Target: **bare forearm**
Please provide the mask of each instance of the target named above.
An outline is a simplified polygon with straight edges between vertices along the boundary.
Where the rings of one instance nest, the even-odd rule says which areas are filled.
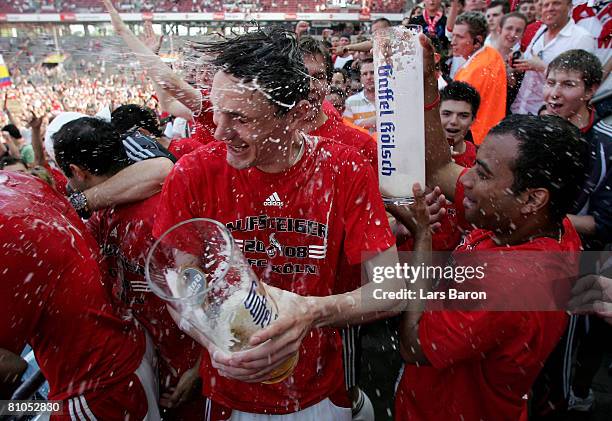
[[[458,16],[459,6],[459,2],[457,1],[452,1],[451,4],[449,15],[448,14],[446,28],[449,32],[453,31],[457,16]]]
[[[452,201],[454,197],[454,193],[457,179],[462,169],[452,161],[450,149],[444,135],[439,112],[439,106],[429,110],[425,110],[425,132],[426,154],[426,184],[431,187],[439,186],[446,197]],[[435,102],[439,94],[437,88],[437,81],[433,77],[426,81],[425,92],[425,104],[431,104]]]
[[[153,86],[156,92],[161,110],[166,112],[175,117],[179,117],[184,119],[188,121],[192,120],[194,113],[188,107],[172,96],[156,82],[152,81]],[[201,99],[200,101],[199,101],[201,106]]]
[[[145,199],[161,191],[164,180],[171,170],[173,165],[169,159],[165,158],[156,158],[136,163],[124,169],[106,181],[84,192],[91,211],[123,204]]]
[[[177,99],[192,111],[199,110],[201,103],[200,92],[188,84],[162,61],[161,58],[150,49],[139,39],[135,36],[123,21],[112,5],[107,4],[113,25],[117,34],[121,36],[128,47],[132,50],[143,67],[147,70],[149,75],[162,89],[167,90],[170,95]]]
[[[31,142],[35,158],[34,163],[36,165],[45,166],[47,162],[45,158],[42,137],[40,128],[33,128],[32,131],[32,142]]]
[[[373,44],[372,41],[368,40],[369,41],[365,41],[358,43],[354,44],[350,44],[346,46],[347,50],[352,51],[357,51],[368,52],[373,48]]]
[[[401,355],[406,362],[417,363],[423,363],[428,361],[423,353],[419,339],[419,323],[425,309],[426,301],[419,298],[426,295],[432,289],[431,281],[425,278],[417,277],[413,285],[413,290],[417,292],[413,299],[408,300],[406,312],[403,313],[399,331]],[[431,251],[432,245],[430,232],[426,232],[416,236],[415,241],[415,248],[413,254],[412,265],[417,267],[422,265],[425,267],[431,266]]]

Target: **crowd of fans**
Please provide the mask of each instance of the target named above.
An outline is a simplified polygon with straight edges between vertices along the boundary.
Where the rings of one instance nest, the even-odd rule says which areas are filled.
[[[127,13],[154,12],[194,13],[217,12],[223,11],[247,13],[268,12],[306,12],[341,11],[361,9],[363,2],[354,0],[346,2],[350,9],[341,9],[331,1],[321,0],[316,0],[305,2],[299,2],[295,0],[239,0],[228,2],[217,0],[166,0],[158,1],[136,0],[119,0],[113,2],[119,11]],[[104,11],[98,0],[18,0],[0,3],[0,13],[99,13]],[[401,0],[374,0],[370,6],[371,12],[384,13],[401,13],[405,2]]]
[[[243,35],[193,42],[178,71],[163,63],[150,21],[140,39],[129,29],[110,0],[104,1],[115,31],[139,63],[139,70],[108,76],[91,68],[88,76],[35,67],[16,76],[3,101],[0,156],[0,305],[8,315],[0,326],[0,392],[9,397],[26,369],[19,353],[29,343],[50,385],[49,399],[59,400],[71,419],[151,419],[260,420],[272,415],[281,420],[374,420],[370,398],[361,389],[355,359],[359,346],[359,325],[390,317],[399,319],[398,333],[403,370],[386,374],[396,379],[394,420],[563,420],[570,411],[592,411],[596,399],[591,386],[611,334],[612,288],[609,251],[612,240],[612,124],[610,92],[612,1],[572,4],[571,0],[454,0],[446,6],[439,0],[426,0],[408,13],[401,25],[418,25],[423,33],[426,166],[426,186],[413,185],[413,205],[384,204],[378,186],[378,163],[388,155],[377,147],[389,141],[388,126],[379,131],[372,35],[393,26],[386,18],[376,19],[366,33],[350,23],[312,38],[309,22],[298,22],[292,32],[277,27],[261,28]],[[251,338],[251,349],[229,356],[193,329],[197,323],[168,310],[147,284],[144,262],[151,247],[170,227],[192,218],[213,218],[226,226],[279,309],[279,319]],[[487,268],[485,280],[456,281],[461,292],[488,288],[490,301],[466,307],[449,302],[432,312],[423,296],[451,290],[452,283],[419,278],[407,285],[400,275],[388,275],[381,284],[377,270],[398,267],[404,257],[398,251],[413,251],[408,260],[414,267],[432,264],[431,251],[452,252],[452,268],[479,264]],[[271,373],[296,353],[300,358],[288,379],[270,383]],[[396,298],[407,288],[421,291],[417,298],[370,300],[375,287]],[[168,240],[190,256],[194,249],[187,239]]]

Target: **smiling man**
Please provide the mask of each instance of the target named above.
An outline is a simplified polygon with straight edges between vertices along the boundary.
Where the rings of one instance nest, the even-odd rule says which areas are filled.
[[[517,309],[525,298],[535,296],[537,280],[544,278],[556,282],[576,275],[578,269],[577,254],[581,243],[571,223],[564,217],[580,192],[587,155],[575,129],[561,119],[521,116],[511,116],[492,129],[478,152],[476,164],[472,169],[465,169],[452,162],[446,141],[432,136],[427,143],[428,159],[428,182],[441,187],[446,195],[453,198],[459,214],[475,227],[454,252],[454,260],[460,265],[479,253],[478,264],[486,255],[486,285],[504,285],[522,279],[530,279],[529,293],[518,292],[506,294],[505,309]],[[526,402],[522,397],[528,393],[544,363],[560,338],[567,323],[567,315],[561,311],[427,311],[418,317],[404,316],[401,332],[402,353],[406,364],[396,397],[396,420],[479,419],[519,419],[526,416]],[[535,260],[527,261],[520,253],[541,251]],[[477,394],[457,391],[468,390],[468,385],[478,390]],[[503,250],[504,255],[496,258],[493,252]]]
[[[533,37],[522,59],[513,61],[513,68],[518,71],[525,72],[524,78],[518,94],[511,107],[512,114],[528,114],[537,115],[540,108],[544,103],[543,94],[543,87],[545,83],[545,73],[547,65],[560,54],[571,49],[580,49],[590,52],[595,52],[596,42],[594,36],[584,29],[576,25],[570,16],[572,5],[572,0],[542,0],[542,16],[541,20],[543,24]]]
[[[582,50],[570,50],[557,57],[548,65],[546,84],[544,88],[545,110],[547,114],[556,115],[570,122],[579,128],[591,151],[590,156],[591,161],[589,177],[579,201],[578,214],[570,217],[577,230],[583,237],[586,249],[599,250],[608,240],[612,234],[612,174],[605,169],[612,158],[612,149],[610,127],[595,111],[589,104],[602,79],[602,66],[596,56]]]
[[[216,126],[215,142],[182,158],[166,181],[158,210],[154,234],[158,236],[172,226],[187,219],[202,217],[218,220],[228,227],[257,275],[265,279],[268,284],[302,295],[327,296],[338,288],[336,277],[341,258],[354,265],[362,262],[362,252],[397,255],[372,166],[355,149],[321,137],[313,137],[303,133],[320,116],[320,106],[325,94],[314,88],[328,77],[324,57],[315,50],[306,56],[307,66],[303,63],[303,52],[293,34],[277,28],[267,28],[235,38],[200,46],[220,69],[214,76],[211,94]],[[339,332],[335,329],[314,327],[306,336],[299,350],[299,361],[291,377],[278,384],[247,383],[224,377],[207,352],[203,353],[200,373],[203,380],[203,393],[209,400],[213,420],[222,419],[240,420],[263,419],[261,414],[276,414],[280,419],[301,420],[324,419],[351,420],[351,406],[342,377],[342,351]],[[321,227],[315,235],[300,228],[305,223]],[[265,251],[273,243],[279,252],[270,257]],[[245,248],[247,242],[257,245],[254,249]]]

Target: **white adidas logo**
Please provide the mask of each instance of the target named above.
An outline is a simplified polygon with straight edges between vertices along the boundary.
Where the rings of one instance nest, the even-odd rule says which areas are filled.
[[[278,194],[278,193],[275,192],[269,196],[264,202],[264,206],[271,206],[282,207],[284,204],[281,200]]]

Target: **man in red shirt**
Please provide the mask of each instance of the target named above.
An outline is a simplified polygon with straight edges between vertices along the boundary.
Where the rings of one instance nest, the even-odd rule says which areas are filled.
[[[428,178],[440,186],[447,195],[453,198],[459,214],[478,229],[471,231],[453,254],[458,266],[476,260],[487,266],[483,283],[465,283],[461,288],[472,289],[489,284],[487,309],[511,311],[437,311],[405,316],[401,339],[406,365],[396,397],[396,419],[427,420],[462,417],[466,419],[519,419],[526,416],[526,403],[522,398],[529,391],[548,356],[563,334],[568,318],[562,311],[518,311],[525,301],[536,302],[532,309],[550,310],[538,292],[540,284],[569,287],[563,280],[577,275],[580,240],[574,228],[565,216],[579,192],[584,173],[586,152],[575,131],[559,119],[543,120],[537,117],[512,116],[493,128],[478,152],[476,166],[468,170],[452,163],[443,142],[428,143],[428,152],[438,160],[428,160]],[[480,394],[456,393],[469,385],[476,385]],[[508,295],[502,294],[505,285],[514,285],[518,288]],[[445,403],[434,409],[430,396]]]
[[[303,55],[304,62],[310,77],[310,90],[308,100],[310,104],[310,110],[307,119],[308,125],[303,129],[313,136],[328,138],[354,148],[370,163],[374,171],[377,172],[377,148],[376,141],[369,135],[344,124],[341,115],[325,98],[333,71],[330,53],[322,43],[310,37],[302,36],[299,42]],[[353,409],[353,419],[374,419],[373,407],[368,397],[358,386],[359,378],[359,358],[361,354],[361,344],[358,326],[352,326],[341,331],[344,351],[343,356],[345,375],[345,381],[351,397]],[[343,257],[338,272],[338,286],[333,292],[338,293],[354,290],[361,285],[361,265],[350,265]]]
[[[537,286],[570,286],[563,280],[577,274],[577,254],[580,244],[577,234],[565,217],[582,185],[587,154],[577,134],[567,123],[555,118],[545,120],[528,116],[514,116],[507,119],[490,133],[477,154],[477,166],[468,170],[454,163],[440,123],[438,107],[432,106],[426,111],[427,175],[428,184],[440,186],[445,194],[455,201],[460,216],[479,228],[471,233],[460,250],[508,250],[516,252],[510,266],[503,260],[491,260],[493,279],[503,280],[496,287],[509,285],[503,281],[533,281],[534,290],[529,289],[530,294],[510,294],[511,298],[548,305],[547,297],[534,293]],[[455,311],[424,312],[424,302],[420,299],[408,299],[402,331],[403,356],[407,363],[397,396],[396,415],[400,419],[519,419],[525,410],[524,395],[528,392],[544,362],[561,336],[567,322],[565,313],[558,311],[473,312]],[[372,285],[366,285],[358,290],[338,296],[303,298],[283,293],[291,303],[282,307],[289,314],[281,315],[275,323],[251,339],[251,344],[261,347],[221,361],[224,370],[245,379],[257,380],[260,373],[265,373],[265,364],[275,364],[294,351],[309,326],[325,326],[342,321],[362,320],[377,304],[364,300]],[[433,47],[421,37],[425,50],[425,104],[435,104],[438,93],[434,69]],[[425,252],[432,247],[429,231],[417,231],[417,251]],[[520,250],[546,251],[536,263],[515,258]],[[414,287],[422,291],[432,287],[420,277]],[[502,302],[498,293],[496,305],[519,306],[520,302]],[[476,381],[478,393],[469,390]],[[521,270],[515,280],[512,269]],[[410,226],[411,217],[401,220]],[[462,253],[460,257],[469,257],[471,253]],[[417,198],[423,194],[415,189]]]
[[[497,250],[518,252],[503,260],[490,259],[485,280],[500,282],[496,286],[518,279],[534,280],[528,286],[530,294],[524,297],[530,299],[541,277],[553,281],[570,277],[577,275],[577,253],[580,241],[572,225],[565,217],[580,192],[587,158],[586,151],[577,134],[568,124],[558,119],[543,120],[537,117],[511,116],[491,130],[478,152],[476,166],[468,170],[452,162],[447,143],[442,135],[427,137],[427,183],[440,186],[447,197],[452,198],[460,217],[476,227],[456,250],[456,260],[470,255],[462,251]],[[406,313],[402,333],[403,356],[407,363],[396,397],[396,415],[401,419],[517,419],[526,414],[522,396],[528,392],[544,362],[562,335],[567,319],[563,312],[442,312]],[[522,261],[516,257],[521,250],[547,251],[536,262]],[[457,392],[476,382],[479,394]],[[433,88],[433,78],[428,78],[425,90]],[[432,396],[444,405],[433,405]]]
[[[300,47],[303,53],[304,62],[310,77],[310,90],[308,98],[310,105],[309,114],[306,118],[307,124],[304,128],[311,136],[317,136],[335,140],[341,143],[354,148],[365,158],[369,161],[375,171],[377,170],[377,150],[376,141],[369,135],[344,124],[341,116],[335,109],[332,104],[325,100],[331,77],[331,57],[326,47],[320,42],[310,37],[301,37],[300,42]]]
[[[104,288],[104,277],[97,260],[96,243],[68,202],[47,184],[32,176],[0,171],[0,248],[0,272],[4,275],[0,286],[0,305],[5,315],[0,323],[0,347],[18,355],[27,343],[32,346],[41,369],[50,386],[49,400],[62,400],[63,416],[55,416],[50,419],[118,419],[151,420],[159,419],[156,402],[151,355],[145,356],[145,336],[132,322],[124,320],[112,310],[112,305]]]
[[[166,182],[158,211],[154,233],[157,237],[174,225],[187,219],[204,217],[218,220],[227,226],[258,276],[262,276],[267,269],[266,283],[300,295],[325,296],[335,291],[337,266],[344,255],[350,264],[362,263],[362,252],[394,253],[394,244],[372,167],[355,149],[327,139],[308,136],[300,132],[312,109],[308,101],[310,84],[297,42],[291,33],[272,27],[218,43],[205,44],[199,47],[222,69],[214,76],[211,97],[215,112],[216,138],[221,140],[182,158]],[[205,394],[211,401],[213,419],[228,419],[227,411],[233,412],[231,419],[247,419],[253,413],[287,415],[295,419],[321,419],[350,420],[351,412],[342,377],[342,355],[340,339],[336,328],[312,328],[307,332],[299,351],[299,361],[293,375],[279,384],[248,383],[229,379],[225,370],[217,371],[219,355],[203,354],[201,370]],[[264,374],[249,381],[266,380]],[[327,78],[324,65],[320,77]]]
[[[191,396],[199,384],[197,362],[201,348],[178,328],[170,316],[163,301],[151,292],[144,275],[145,257],[155,241],[152,234],[154,211],[158,204],[160,193],[144,200],[99,211],[88,221],[89,229],[97,240],[109,268],[109,278],[115,280],[111,286],[113,296],[119,305],[127,308],[148,332],[159,355],[161,406],[171,411],[163,416],[174,420],[195,418],[202,411],[203,402]],[[54,146],[57,162],[75,188],[91,188],[109,178],[116,172],[128,164],[127,154],[122,146],[121,138],[114,126],[96,119],[85,117],[67,124],[54,136]],[[146,121],[138,123],[145,125]]]

